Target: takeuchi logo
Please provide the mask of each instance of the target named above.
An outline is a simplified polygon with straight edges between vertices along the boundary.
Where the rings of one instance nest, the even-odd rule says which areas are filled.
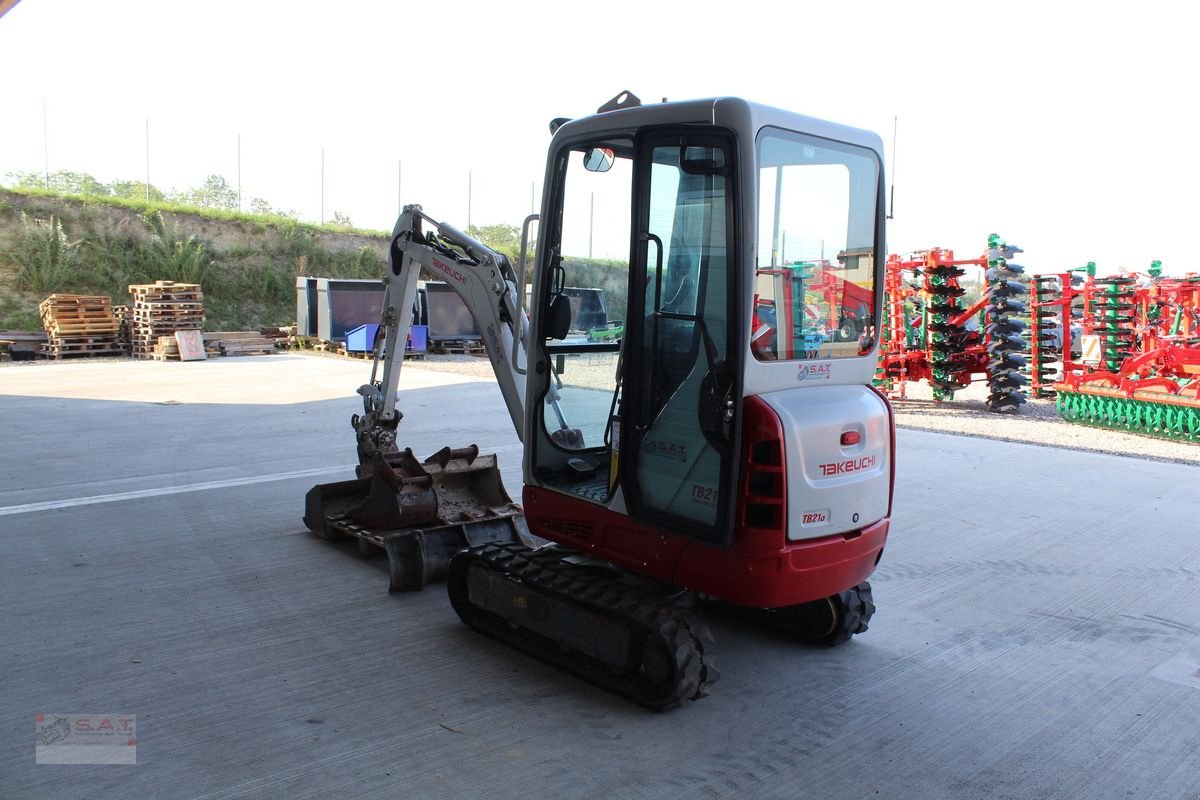
[[[822,475],[827,476],[851,473],[860,471],[874,467],[877,463],[877,459],[875,455],[867,455],[859,458],[843,461],[824,464],[819,465]]]

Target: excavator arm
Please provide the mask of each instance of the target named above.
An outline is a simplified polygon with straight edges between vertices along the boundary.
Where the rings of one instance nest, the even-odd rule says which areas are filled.
[[[421,268],[444,278],[465,303],[480,333],[517,435],[523,437],[525,352],[531,326],[519,300],[523,279],[506,258],[451,225],[432,219],[417,205],[405,206],[395,226],[390,247],[383,305],[369,381],[358,389],[364,412],[352,416],[359,461],[354,480],[316,485],[306,496],[304,523],[319,536],[332,541],[355,539],[363,556],[383,551],[388,555],[391,591],[418,589],[445,576],[451,555],[466,547],[490,542],[519,543],[527,532],[520,506],[512,502],[503,485],[495,455],[481,455],[476,445],[443,448],[423,461],[397,443],[397,429],[403,415],[397,407],[399,382]],[[553,392],[547,402],[558,403]]]
[[[522,281],[506,258],[449,224],[432,219],[417,205],[405,206],[393,230],[381,320],[370,381],[358,389],[365,411],[351,420],[357,433],[360,476],[369,471],[376,454],[396,452],[396,430],[403,413],[396,408],[399,381],[421,267],[441,277],[463,300],[479,330],[516,433],[523,441],[525,352],[530,323],[520,301]]]

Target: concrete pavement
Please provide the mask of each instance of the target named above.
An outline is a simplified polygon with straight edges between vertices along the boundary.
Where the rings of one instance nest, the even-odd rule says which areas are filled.
[[[300,523],[304,494],[313,483],[348,478],[354,458],[350,427],[365,364],[305,356],[271,356],[188,364],[145,362],[0,367],[0,647],[0,798],[268,798],[591,797],[1191,798],[1200,790],[1200,539],[1194,532],[1196,467],[901,430],[892,539],[873,582],[879,610],[868,633],[833,651],[804,647],[724,619],[713,620],[724,675],[709,699],[657,716],[473,633],[458,622],[440,587],[389,597],[383,566],[312,537]],[[499,454],[509,492],[520,495],[520,450],[494,384],[427,372],[405,370],[403,439],[419,454],[469,442]],[[109,712],[137,715],[137,766],[35,766],[35,715]]]

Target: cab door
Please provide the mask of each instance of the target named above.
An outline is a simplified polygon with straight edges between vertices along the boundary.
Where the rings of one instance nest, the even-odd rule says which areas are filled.
[[[720,544],[732,540],[735,416],[739,405],[740,371],[734,362],[740,305],[735,296],[737,268],[734,143],[732,136],[711,128],[700,134],[691,131],[659,131],[638,138],[635,175],[633,252],[625,358],[629,365],[622,401],[621,450],[621,484],[631,516],[687,536]]]

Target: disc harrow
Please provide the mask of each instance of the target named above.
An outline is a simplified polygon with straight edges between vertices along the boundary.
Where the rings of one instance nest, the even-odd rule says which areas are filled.
[[[1028,382],[1022,371],[1028,363],[1022,354],[1027,348],[1024,335],[1028,326],[1020,316],[1026,312],[1026,304],[1018,298],[1028,295],[1028,287],[1020,282],[1024,274],[1024,267],[1009,261],[1009,257],[1021,252],[1022,248],[1007,244],[998,234],[989,236],[986,277],[988,282],[986,314],[990,321],[986,329],[989,335],[987,379],[990,391],[985,403],[990,411],[1001,413],[1016,412],[1025,401],[1023,386]]]
[[[955,265],[936,262],[925,270],[925,289],[929,298],[927,305],[928,317],[930,373],[929,382],[933,388],[933,396],[936,401],[952,399],[955,391],[962,386],[954,362],[956,353],[960,350],[965,332],[964,323],[957,318],[962,310],[960,299],[964,291],[957,281],[966,271]]]
[[[1023,281],[1023,268],[1008,259],[1021,250],[992,233],[985,255],[972,259],[957,259],[952,251],[939,248],[922,251],[905,258],[890,255],[885,269],[884,338],[875,384],[895,399],[904,399],[906,381],[927,380],[936,403],[953,399],[955,392],[980,379],[989,382],[988,409],[997,412],[1015,412],[1025,400],[1028,325],[1025,321],[1029,288]],[[971,302],[962,280],[971,266],[980,270],[986,282],[977,300]]]

